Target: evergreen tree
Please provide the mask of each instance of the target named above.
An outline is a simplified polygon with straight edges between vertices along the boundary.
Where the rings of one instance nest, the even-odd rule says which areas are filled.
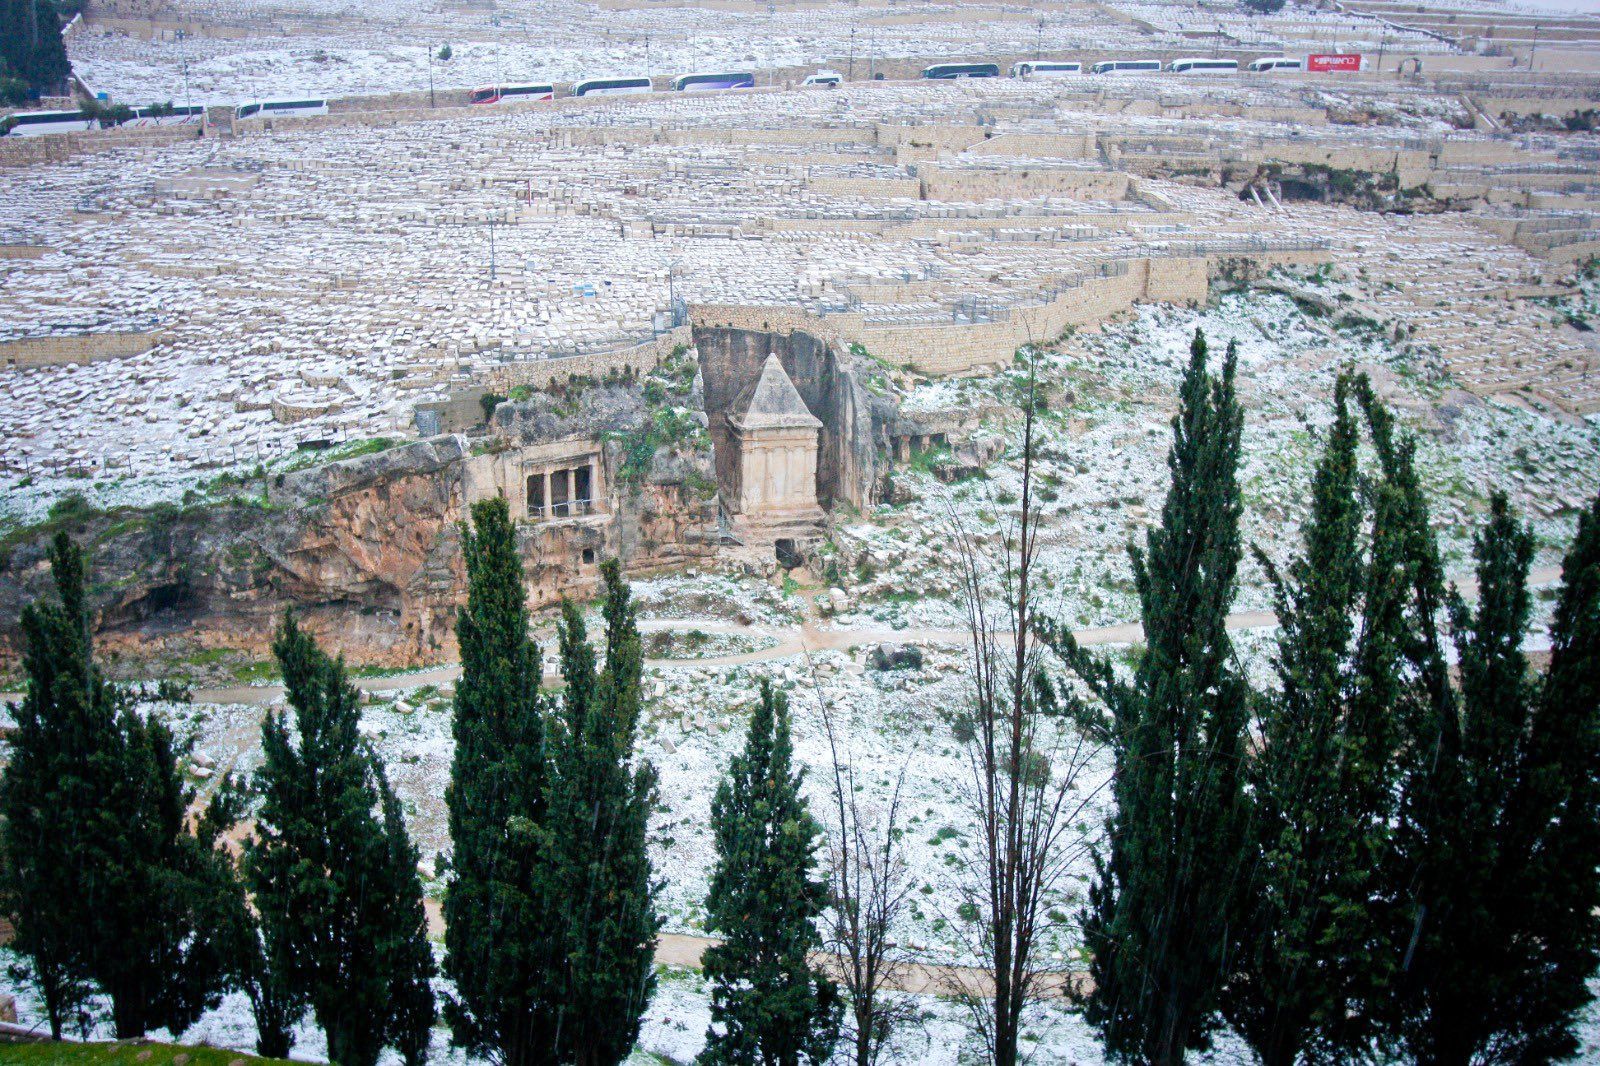
[[[1532,534],[1512,513],[1503,493],[1491,494],[1490,521],[1476,539],[1478,604],[1471,610],[1456,595],[1449,598],[1452,638],[1459,657],[1459,682],[1420,724],[1406,781],[1399,863],[1413,925],[1400,985],[1398,1032],[1416,1062],[1449,1066],[1478,1061],[1541,1062],[1570,1055],[1578,1047],[1573,1031],[1577,1012],[1592,999],[1586,983],[1594,971],[1600,939],[1594,844],[1600,840],[1595,802],[1600,711],[1593,700],[1594,680],[1572,668],[1593,653],[1600,613],[1594,582],[1594,519],[1586,514],[1569,557],[1556,620],[1552,674],[1542,683],[1531,674],[1522,647],[1532,607],[1526,582],[1534,551]]]
[[[560,636],[566,688],[560,730],[556,739],[547,835],[560,926],[565,935],[563,982],[558,999],[559,1059],[583,1066],[611,1066],[628,1058],[637,1039],[640,1019],[655,989],[654,952],[660,920],[654,906],[656,889],[647,852],[647,822],[655,791],[655,770],[647,763],[629,769],[641,700],[642,650],[628,590],[615,559],[601,565],[605,589],[603,611],[607,626],[605,663],[598,675],[581,614],[567,602]]]
[[[1595,650],[1600,640],[1600,581],[1597,577],[1596,503],[1580,521],[1578,536],[1567,556],[1554,626],[1551,670],[1542,682],[1530,676],[1522,647],[1532,603],[1526,585],[1533,541],[1501,493],[1491,493],[1489,522],[1476,538],[1478,605],[1473,611],[1445,588],[1411,437],[1399,433],[1364,381],[1359,392],[1386,480],[1395,488],[1405,529],[1411,643],[1406,652],[1417,695],[1395,708],[1407,732],[1392,882],[1403,909],[1407,938],[1387,1023],[1414,1059],[1425,1066],[1485,1061],[1542,1063],[1575,1051],[1574,1016],[1592,998],[1586,984],[1595,969],[1600,933],[1595,855],[1600,832],[1596,779],[1600,716],[1595,697]],[[1447,668],[1446,639],[1452,640],[1459,660],[1458,683]],[[1448,638],[1437,623],[1448,616]]]
[[[393,968],[390,976],[388,1029],[386,1043],[399,1051],[405,1066],[421,1066],[427,1059],[436,1011],[431,985],[436,966],[427,933],[427,919],[418,867],[419,851],[408,835],[399,799],[380,772],[376,780],[380,790],[385,852],[385,880],[394,892],[392,924],[386,956]]]
[[[1523,921],[1517,937],[1523,978],[1510,984],[1511,999],[1502,1015],[1516,1026],[1496,1044],[1516,1048],[1523,1061],[1566,1058],[1577,1052],[1574,1019],[1594,998],[1589,982],[1600,963],[1600,881],[1595,872],[1595,856],[1600,855],[1600,497],[1599,493],[1579,518],[1577,533],[1563,561],[1561,587],[1551,627],[1551,657],[1531,726],[1512,836],[1518,853],[1530,857],[1524,872],[1525,890],[1509,912]]]
[[[304,1015],[307,1005],[303,994],[290,984],[290,931],[273,921],[276,915],[264,912],[258,917],[249,904],[244,871],[230,863],[228,891],[220,894],[221,906],[216,921],[229,940],[234,983],[247,995],[257,1028],[257,1053],[266,1058],[287,1058],[294,1044],[293,1028]],[[205,812],[203,837],[217,838],[236,827],[243,817],[249,793],[230,774],[219,786]]]
[[[220,892],[226,891],[225,858],[186,829],[186,813],[195,796],[181,779],[172,734],[155,718],[142,718],[133,710],[134,694],[127,693],[119,720],[121,776],[97,812],[92,835],[99,853],[89,864],[97,873],[85,960],[89,974],[110,999],[117,1038],[130,1039],[160,1027],[179,1034],[218,1002],[230,970],[227,937],[212,923]]]
[[[34,95],[61,93],[71,70],[61,32],[61,20],[52,0],[0,0],[0,63],[11,75],[24,82]]]
[[[703,972],[712,986],[712,1023],[702,1061],[712,1064],[778,1066],[827,1062],[833,1051],[842,1007],[834,982],[812,968],[807,957],[822,945],[816,922],[827,901],[827,886],[812,877],[819,830],[801,793],[802,773],[793,769],[787,699],[764,680],[743,753],[735,757],[713,800],[712,815],[717,854],[706,905],[709,928],[723,939],[703,954]]]
[[[552,921],[548,872],[540,850],[547,809],[544,701],[540,694],[541,655],[530,638],[524,577],[506,500],[495,497],[472,507],[472,528],[461,531],[469,586],[467,605],[458,613],[457,634],[463,670],[456,689],[454,731],[456,746],[447,800],[453,856],[444,902],[446,956],[443,969],[456,988],[445,1009],[456,1045],[513,1066],[548,1063],[555,1055],[557,988],[562,966],[560,936]]]
[[[1240,930],[1239,970],[1225,997],[1225,1015],[1269,1066],[1307,1061],[1351,1061],[1365,1056],[1375,1035],[1373,1009],[1398,958],[1393,908],[1386,905],[1382,873],[1389,861],[1400,733],[1394,711],[1401,696],[1405,593],[1392,494],[1380,487],[1368,537],[1357,462],[1358,426],[1349,403],[1350,379],[1342,376],[1336,385],[1334,422],[1312,482],[1312,514],[1304,530],[1305,546],[1284,577],[1258,552],[1275,592],[1280,632],[1275,666],[1281,689],[1260,702],[1262,749],[1247,766],[1253,799],[1251,896]]]
[[[10,708],[17,725],[12,738],[12,753],[0,790],[0,810],[4,816],[4,911],[15,925],[12,949],[26,960],[29,973],[42,998],[53,1038],[59,1039],[66,1024],[77,1023],[90,990],[85,960],[91,901],[98,901],[96,861],[101,855],[90,838],[102,821],[100,808],[116,786],[120,765],[116,692],[99,674],[93,662],[88,611],[84,596],[84,557],[64,534],[56,536],[49,559],[59,602],[40,602],[24,607],[21,618],[25,694],[23,702]]]
[[[1231,935],[1240,906],[1245,827],[1242,787],[1243,742],[1250,702],[1246,685],[1235,669],[1225,621],[1234,594],[1240,551],[1238,528],[1241,505],[1236,476],[1243,416],[1234,393],[1235,349],[1230,345],[1220,378],[1208,374],[1205,336],[1197,330],[1182,385],[1169,462],[1172,480],[1159,528],[1148,533],[1146,550],[1129,547],[1147,645],[1129,684],[1116,678],[1106,660],[1085,653],[1068,635],[1058,643],[1069,665],[1109,707],[1115,810],[1108,820],[1106,850],[1096,855],[1097,876],[1083,920],[1094,988],[1086,1000],[1086,1017],[1099,1028],[1113,1057],[1165,1065],[1182,1061],[1186,1049],[1204,1047],[1215,1024]]]
[[[308,1001],[328,1038],[329,1060],[339,1066],[372,1066],[386,1044],[415,1048],[418,1030],[432,1025],[431,993],[425,991],[433,967],[420,922],[421,890],[410,845],[406,843],[403,816],[388,787],[382,763],[359,735],[359,695],[347,679],[343,661],[328,658],[288,616],[274,642],[299,743],[295,746],[285,712],[269,713],[263,725],[263,763],[255,782],[261,800],[256,837],[247,847],[247,876],[264,926],[286,938],[290,984]]]
[[[50,552],[59,602],[30,605],[22,617],[28,692],[17,714],[14,755],[0,790],[0,808],[5,816],[5,893],[17,927],[16,951],[28,958],[56,1036],[93,985],[109,997],[118,1038],[138,1037],[154,1027],[182,1031],[219,1000],[228,970],[227,943],[212,921],[226,882],[224,860],[207,840],[190,834],[184,816],[194,796],[181,780],[173,738],[162,722],[135,713],[144,692],[120,689],[103,679],[93,660],[90,617],[84,591],[86,565],[82,551],[59,533]]]

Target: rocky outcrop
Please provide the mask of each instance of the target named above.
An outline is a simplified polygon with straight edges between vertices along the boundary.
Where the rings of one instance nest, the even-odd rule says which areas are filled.
[[[873,397],[862,385],[853,355],[822,339],[799,330],[785,333],[722,327],[695,327],[694,338],[704,385],[704,407],[713,441],[720,482],[731,484],[737,459],[726,417],[730,405],[744,386],[758,376],[768,355],[776,355],[813,416],[823,423],[817,463],[817,497],[825,508],[844,502],[860,507],[874,502],[881,471],[879,457],[887,445],[885,412],[876,411]]]
[[[91,552],[91,589],[101,647],[137,658],[185,659],[206,648],[229,648],[264,659],[283,611],[290,608],[331,646],[358,663],[405,666],[453,655],[454,612],[466,593],[458,533],[473,450],[464,437],[447,435],[292,473],[274,474],[231,499],[191,507],[91,513],[62,526]],[[715,552],[715,503],[708,455],[662,448],[642,478],[617,485],[604,521],[524,524],[518,532],[535,607],[592,586],[600,559],[616,556],[634,573],[706,558]],[[16,621],[24,604],[48,593],[48,530],[42,530],[7,554],[0,570],[0,656],[17,654]],[[604,451],[613,470],[621,465],[621,441],[610,441]]]

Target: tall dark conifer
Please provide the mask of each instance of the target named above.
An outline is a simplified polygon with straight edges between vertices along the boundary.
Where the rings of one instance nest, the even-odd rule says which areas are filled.
[[[101,853],[91,839],[102,823],[101,808],[120,777],[115,691],[95,669],[84,592],[84,554],[62,533],[52,545],[50,561],[58,601],[29,604],[21,617],[26,692],[23,702],[10,708],[17,725],[12,738],[12,753],[0,790],[0,810],[4,816],[4,903],[15,926],[14,951],[26,959],[32,980],[42,996],[53,1038],[59,1039],[65,1026],[77,1023],[89,991],[85,944]]]
[[[218,1002],[231,968],[226,935],[211,922],[226,884],[218,865],[227,860],[206,841],[197,840],[188,830],[186,814],[195,797],[180,775],[173,736],[161,721],[136,714],[130,692],[120,715],[120,754],[123,773],[98,813],[95,836],[104,849],[93,866],[100,870],[94,892],[98,899],[88,930],[87,968],[97,985],[110,996],[114,1026],[119,1039],[133,1038],[160,1027],[179,1034]]]
[[[1549,1061],[1575,1052],[1575,1014],[1593,998],[1587,987],[1600,945],[1594,845],[1600,838],[1595,801],[1600,710],[1593,699],[1594,682],[1572,669],[1597,645],[1600,610],[1594,579],[1593,517],[1586,515],[1569,558],[1553,636],[1552,674],[1542,681],[1532,674],[1522,648],[1533,603],[1526,582],[1534,551],[1532,533],[1513,516],[1504,494],[1491,494],[1490,520],[1476,539],[1478,601],[1474,609],[1450,596],[1451,635],[1459,658],[1459,681],[1437,714],[1421,719],[1408,772],[1397,870],[1404,886],[1412,934],[1398,986],[1398,1033],[1414,1060],[1427,1066],[1461,1066],[1474,1061]]]
[[[248,998],[257,1029],[256,1051],[264,1058],[288,1058],[294,1042],[293,1029],[308,1007],[302,992],[291,983],[292,929],[284,929],[271,909],[258,913],[251,907],[244,869],[232,862],[226,871],[229,883],[219,897],[219,911],[214,922],[228,939],[233,982]],[[201,838],[215,840],[238,826],[249,802],[249,789],[229,774],[216,789],[202,819]]]
[[[54,1033],[58,1034],[93,986],[109,996],[117,1036],[130,1039],[157,1027],[183,1031],[219,1000],[228,972],[227,941],[212,921],[226,879],[211,840],[192,836],[184,816],[193,796],[181,779],[172,735],[160,721],[135,712],[143,694],[106,682],[94,664],[84,554],[62,533],[52,545],[51,564],[59,602],[31,605],[22,615],[28,695],[15,711],[18,727],[0,799],[5,819],[5,893],[17,926],[16,950],[29,959]]]
[[[282,712],[269,713],[263,725],[263,764],[254,782],[261,799],[254,839],[248,843],[246,866],[255,904],[264,922],[288,937],[289,980],[310,1004],[327,1037],[330,1061],[340,1066],[373,1066],[385,1046],[424,1047],[433,1012],[427,982],[434,968],[421,925],[421,889],[410,844],[404,844],[404,820],[388,786],[381,761],[359,734],[359,694],[347,679],[342,660],[331,660],[289,616],[273,643],[295,722]]]
[[[1525,1060],[1568,1057],[1576,1052],[1575,1016],[1594,999],[1589,983],[1600,963],[1600,878],[1594,871],[1595,856],[1600,855],[1600,497],[1599,493],[1579,518],[1576,535],[1563,561],[1561,587],[1551,627],[1551,658],[1531,724],[1512,834],[1518,854],[1531,856],[1526,867],[1525,890],[1509,912],[1523,922],[1516,938],[1523,969],[1522,979],[1513,983],[1505,1016],[1516,1022],[1512,1035],[1501,1043],[1517,1047]]]
[[[548,779],[540,652],[530,638],[523,570],[517,551],[515,529],[503,497],[474,504],[471,529],[462,529],[469,599],[456,622],[463,671],[456,688],[454,732],[456,747],[447,799],[453,854],[444,904],[446,954],[444,968],[456,989],[445,1009],[456,1044],[470,1051],[493,1056],[510,1066],[550,1062],[555,1053],[557,993],[562,964],[560,931],[554,924],[544,844]]]
[[[1382,873],[1389,863],[1401,731],[1395,713],[1402,687],[1405,590],[1391,490],[1380,485],[1370,519],[1363,501],[1357,459],[1358,421],[1350,409],[1350,379],[1341,377],[1335,388],[1335,417],[1312,483],[1312,513],[1304,531],[1305,547],[1283,576],[1261,555],[1275,591],[1280,631],[1275,665],[1281,688],[1259,702],[1262,749],[1247,765],[1253,804],[1249,902],[1239,929],[1238,972],[1225,997],[1225,1014],[1269,1066],[1309,1061],[1350,1061],[1365,1056],[1375,1034],[1375,1007],[1398,960],[1394,910],[1388,903]]]
[[[1542,680],[1532,677],[1522,648],[1532,604],[1526,581],[1534,542],[1501,493],[1491,493],[1489,521],[1476,539],[1478,603],[1472,610],[1445,588],[1423,488],[1415,466],[1415,447],[1365,386],[1360,393],[1386,479],[1397,490],[1407,543],[1410,645],[1406,652],[1419,695],[1396,705],[1407,735],[1392,878],[1405,921],[1406,942],[1386,1020],[1412,1058],[1425,1066],[1460,1066],[1473,1061],[1540,1062],[1574,1051],[1575,1013],[1592,998],[1587,988],[1600,944],[1595,846],[1600,840],[1596,758],[1600,727],[1593,668],[1600,639],[1600,579],[1596,575],[1596,503],[1582,519],[1566,564],[1554,626],[1551,672]],[[1447,640],[1460,660],[1456,680],[1448,668]]]
[[[764,680],[743,753],[735,758],[713,801],[712,816],[717,852],[707,903],[708,927],[723,940],[703,954],[703,970],[712,987],[712,1023],[702,1061],[717,1066],[796,1066],[800,1063],[824,1063],[832,1056],[842,1007],[835,984],[812,967],[808,957],[823,944],[816,922],[827,903],[827,886],[812,876],[820,830],[801,793],[802,773],[793,769],[787,700]]]
[[[34,94],[50,94],[62,92],[71,69],[61,32],[61,21],[52,0],[0,0],[0,63],[10,75],[22,79]]]
[[[655,909],[655,888],[647,848],[647,822],[655,791],[655,772],[647,762],[630,767],[641,702],[642,651],[633,608],[617,562],[602,564],[607,656],[598,674],[579,611],[567,603],[560,637],[566,686],[560,729],[555,737],[548,833],[556,909],[565,938],[563,979],[558,999],[559,1059],[583,1066],[612,1066],[628,1057],[637,1039],[641,1017],[655,989],[654,952],[660,920]]]
[[[1082,651],[1069,637],[1060,643],[1069,665],[1110,709],[1115,810],[1108,821],[1105,851],[1096,855],[1097,875],[1083,919],[1094,987],[1086,1002],[1086,1016],[1101,1032],[1113,1057],[1165,1066],[1182,1061],[1187,1048],[1204,1047],[1215,1025],[1234,924],[1240,908],[1245,841],[1242,763],[1250,696],[1236,669],[1225,623],[1236,585],[1241,501],[1236,477],[1243,417],[1233,389],[1236,355],[1231,344],[1220,376],[1208,374],[1205,337],[1197,330],[1182,385],[1169,462],[1172,478],[1159,529],[1149,532],[1145,551],[1130,547],[1146,645],[1130,684],[1117,679],[1106,661]]]

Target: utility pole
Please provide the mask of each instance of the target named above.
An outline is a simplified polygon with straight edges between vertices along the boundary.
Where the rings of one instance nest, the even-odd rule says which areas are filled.
[[[869,32],[869,82],[876,79],[875,61],[876,59],[875,36],[875,29]]]
[[[1042,35],[1045,23],[1044,16],[1041,14],[1038,19],[1036,26],[1036,41],[1035,54],[1034,58],[1037,63],[1042,57]]]
[[[1386,29],[1381,33],[1380,40],[1380,48],[1377,67],[1377,73],[1380,79],[1383,71],[1383,63],[1386,49],[1387,33]]]
[[[849,47],[847,71],[847,80],[853,80],[854,42],[856,29],[852,25],[849,36]]]
[[[1533,38],[1529,56],[1529,72],[1531,73],[1535,70],[1534,59],[1536,52],[1539,38],[1540,24],[1535,23],[1533,30]]]
[[[184,101],[186,113],[192,105],[192,101],[189,86],[187,51],[185,42],[187,35],[185,29],[179,28],[176,33],[180,48],[180,57],[184,87]]]
[[[435,107],[433,66],[434,54],[434,50],[431,43],[427,46],[428,62],[429,91],[430,109]]]

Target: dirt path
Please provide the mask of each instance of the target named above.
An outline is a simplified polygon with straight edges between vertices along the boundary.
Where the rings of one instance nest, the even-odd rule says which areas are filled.
[[[965,992],[980,996],[992,994],[992,981],[983,969],[976,967],[929,963],[906,963],[896,968],[886,986],[892,990],[922,994],[950,995]],[[720,942],[715,938],[673,933],[661,933],[658,940],[654,961],[663,966],[699,970],[704,951]],[[1086,976],[1080,972],[1062,972],[1044,975],[1043,984],[1049,994],[1060,994],[1069,983],[1081,984]],[[430,937],[442,938],[444,927],[439,900],[425,900]],[[836,976],[842,976],[842,961],[839,956],[824,952],[813,960]]]
[[[957,628],[822,628],[811,621],[809,615],[799,626],[780,627],[699,620],[643,620],[640,631],[698,630],[776,640],[773,645],[748,652],[691,659],[648,659],[647,666],[666,669],[734,666],[782,659],[825,650],[847,651],[861,646],[886,643],[963,646],[968,639],[967,631]],[[353,679],[362,691],[383,693],[429,685],[451,685],[459,675],[459,665],[448,664],[403,674]],[[283,694],[280,684],[231,686],[197,689],[193,697],[198,702],[263,705],[276,702]],[[1086,646],[1135,643],[1142,639],[1142,627],[1137,621],[1074,631],[1079,643]],[[1244,611],[1229,615],[1226,628],[1235,631],[1275,626],[1277,617],[1268,611]],[[1561,577],[1558,566],[1532,569],[1528,580],[1531,588],[1553,585]],[[1464,597],[1476,597],[1476,578],[1463,577],[1455,582]],[[2,693],[0,702],[22,699],[21,693]],[[558,675],[548,674],[546,681],[559,682]]]

